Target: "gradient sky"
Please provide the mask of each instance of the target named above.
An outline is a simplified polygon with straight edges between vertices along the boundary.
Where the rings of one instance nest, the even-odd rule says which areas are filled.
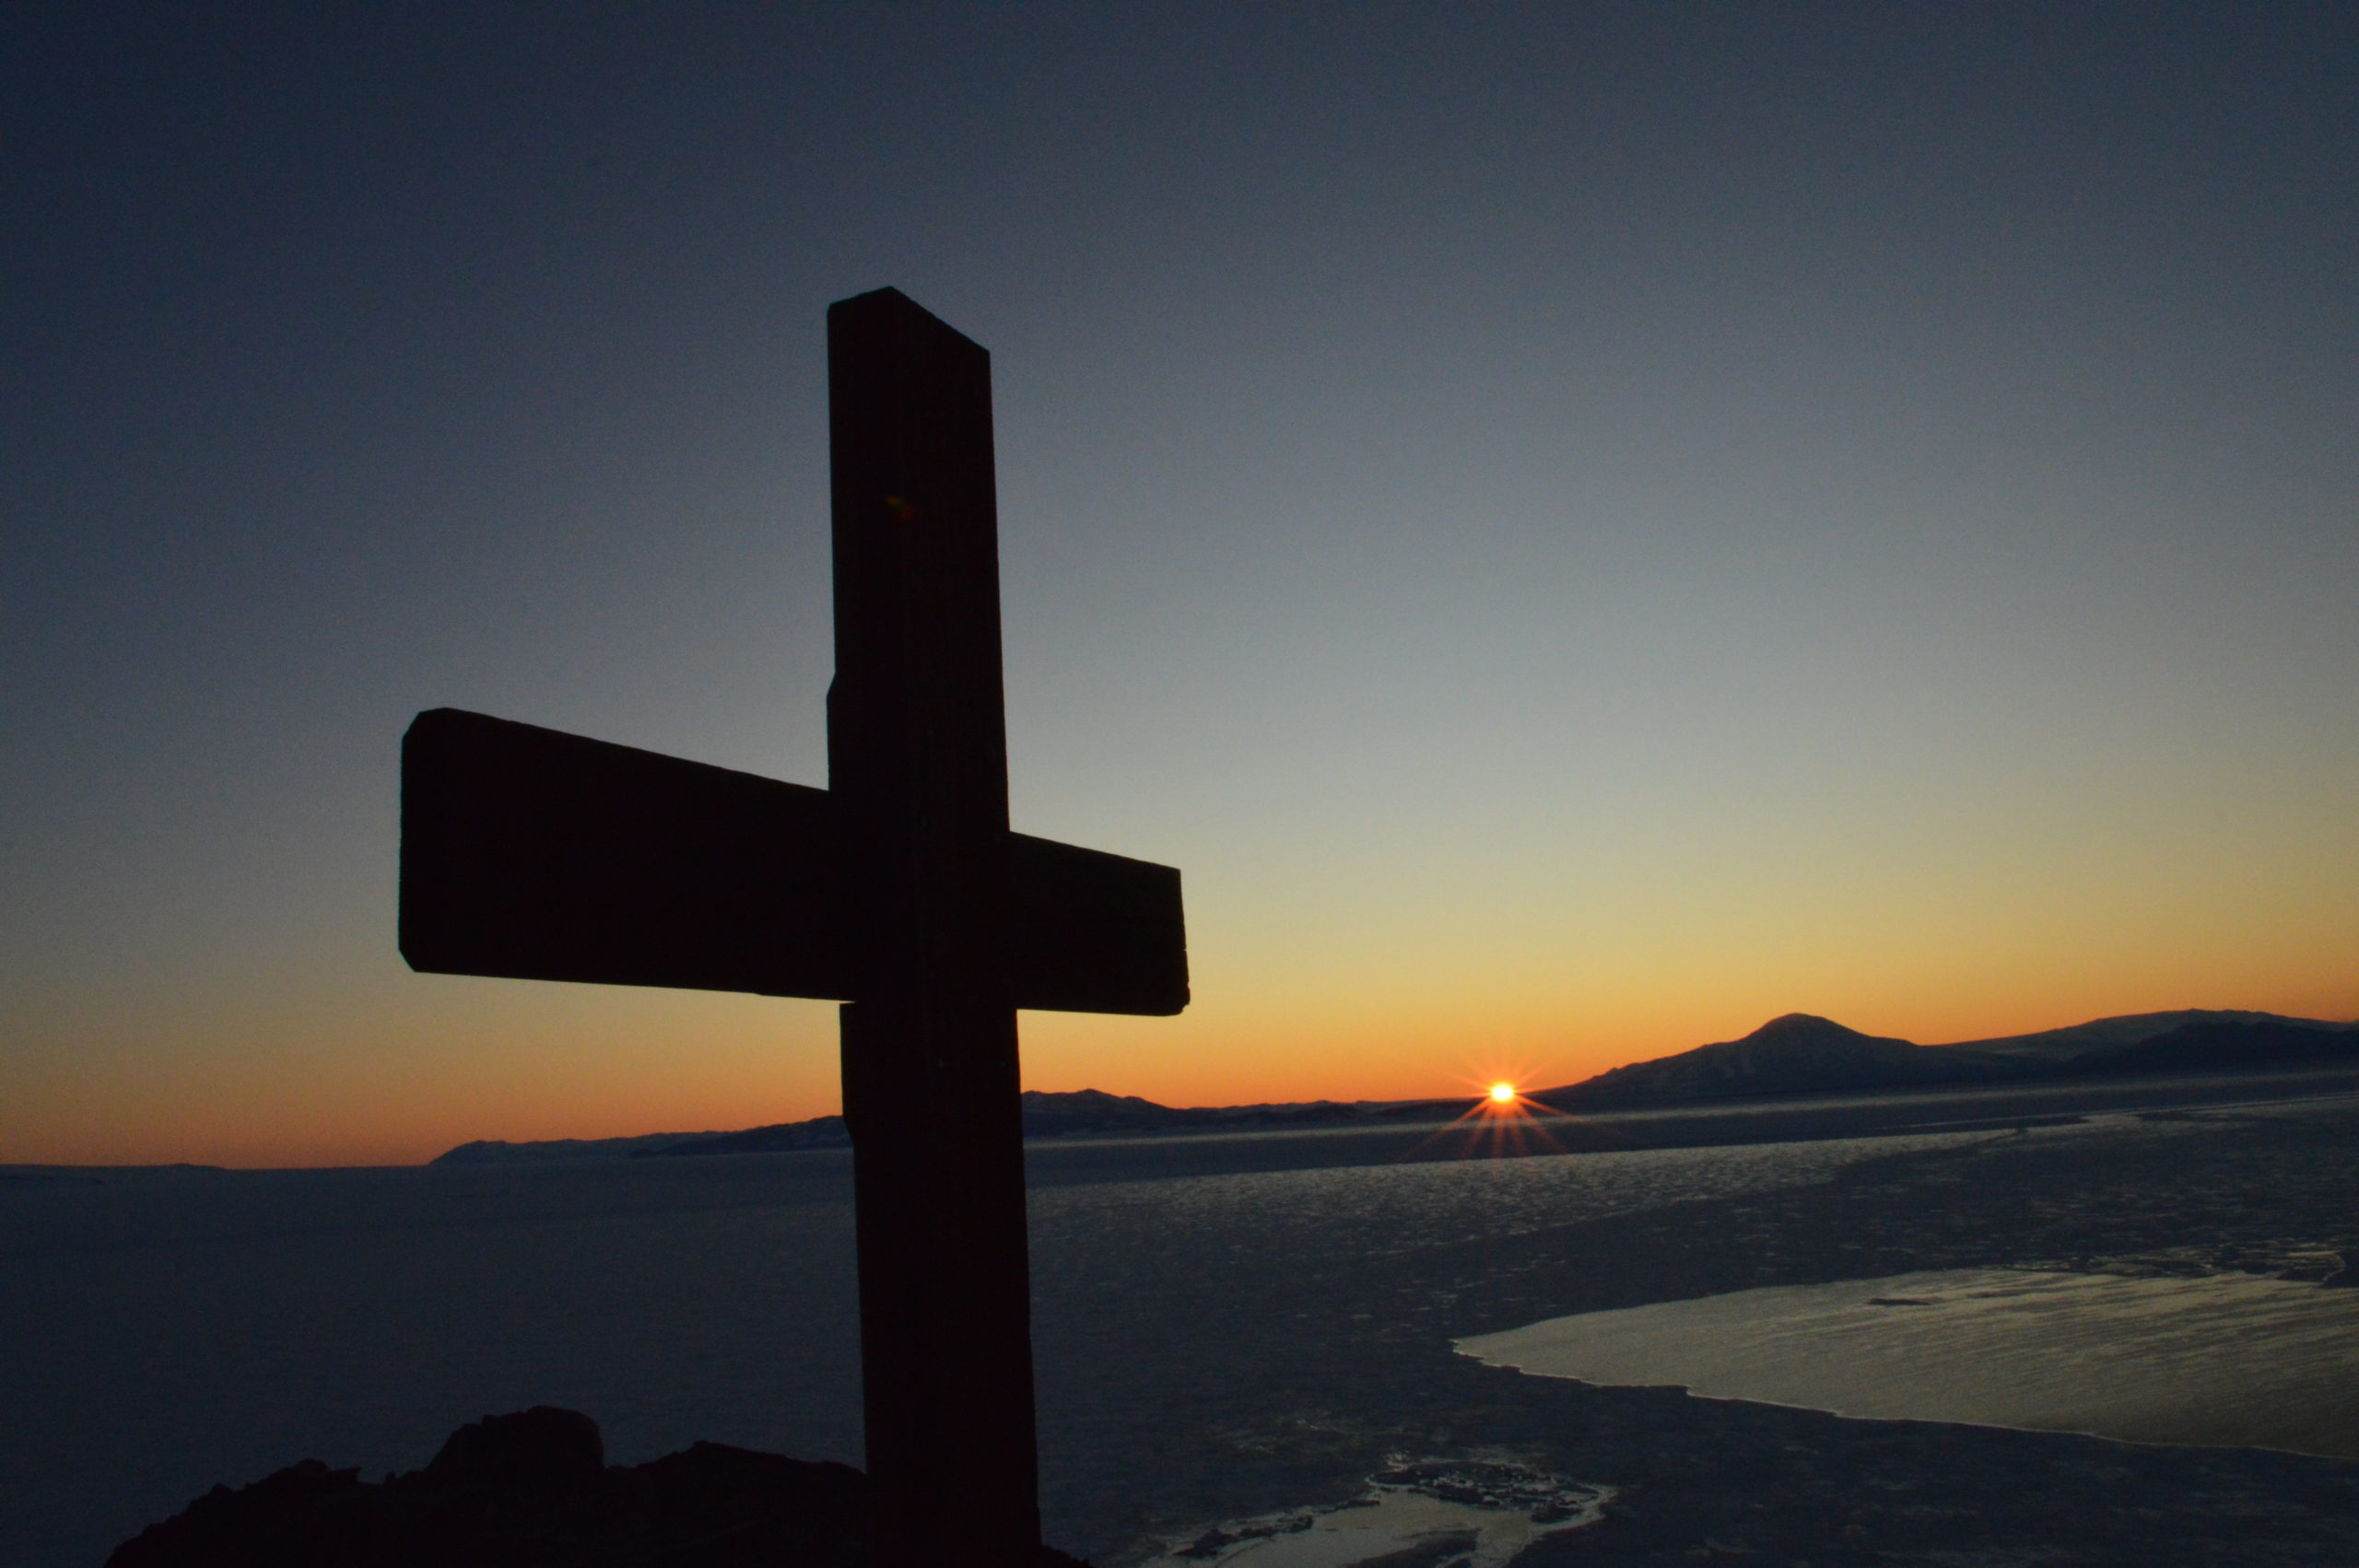
[[[2359,1015],[2359,13],[2343,6],[14,6],[0,13],[5,424],[0,429],[0,1161],[360,1163],[423,1159],[457,1141],[748,1126],[837,1107],[830,1004],[410,975],[393,949],[397,742],[415,710],[452,705],[818,784],[829,644],[822,342],[828,300],[895,284],[994,352],[1013,792],[1017,826],[1184,868],[1197,1002],[1177,1021],[1025,1015],[1027,1084],[1199,1103],[1454,1093],[1493,1070],[1556,1083],[1804,1012],[1929,1042],[2188,1005]]]

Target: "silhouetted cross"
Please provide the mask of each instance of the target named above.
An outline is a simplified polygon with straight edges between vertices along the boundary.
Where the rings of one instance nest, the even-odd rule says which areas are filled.
[[[883,1562],[901,1565],[1027,1563],[1040,1542],[1015,1009],[1176,1014],[1189,999],[1178,871],[1009,831],[988,352],[888,288],[836,303],[828,312],[836,674],[828,697],[829,788],[824,791],[449,708],[420,713],[405,737],[399,945],[413,969],[440,973],[676,987],[845,1000],[840,1019],[844,1113],[853,1141],[867,1449]]]

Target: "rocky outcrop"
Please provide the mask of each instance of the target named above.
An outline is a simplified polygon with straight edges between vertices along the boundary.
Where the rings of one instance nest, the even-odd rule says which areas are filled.
[[[866,1562],[868,1482],[859,1470],[708,1443],[635,1467],[608,1467],[595,1422],[578,1411],[539,1407],[472,1423],[454,1433],[427,1468],[372,1482],[310,1458],[240,1489],[220,1486],[114,1550],[106,1568],[861,1568]],[[1044,1550],[1040,1568],[1084,1568],[1064,1554]]]

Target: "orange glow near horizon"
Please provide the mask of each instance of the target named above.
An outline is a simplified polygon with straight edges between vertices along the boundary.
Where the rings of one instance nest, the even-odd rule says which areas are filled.
[[[229,964],[194,981],[122,988],[26,1021],[49,1048],[18,1054],[0,1091],[0,1163],[80,1164],[193,1163],[264,1166],[417,1164],[473,1139],[526,1141],[744,1129],[825,1116],[839,1110],[836,1009],[826,1003],[713,994],[414,976],[387,952],[357,963]],[[1551,976],[1484,973],[1432,954],[1421,979],[1305,964],[1310,974],[1282,979],[1261,953],[1229,948],[1208,918],[1197,957],[1199,1000],[1176,1019],[1025,1012],[1021,1024],[1025,1088],[1056,1093],[1092,1088],[1175,1106],[1461,1097],[1482,1111],[1469,1128],[1530,1139],[1541,1122],[1503,1113],[1611,1068],[1741,1036],[1781,1012],[1810,1011],[1867,1034],[1940,1043],[2057,1027],[2110,1015],[2197,1006],[2249,1008],[2325,1019],[2359,1013],[2359,993],[2340,970],[2325,980],[2325,944],[2239,964],[2216,956],[2199,988],[2190,954],[2174,974],[2082,958],[2017,987],[1956,972],[1866,973],[1849,965],[1770,965],[1737,948],[1717,955],[1708,983],[1671,970],[1616,977],[1590,965]]]

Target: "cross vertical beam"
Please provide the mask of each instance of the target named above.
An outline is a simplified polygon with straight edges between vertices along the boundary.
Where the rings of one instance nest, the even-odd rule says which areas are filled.
[[[420,712],[403,740],[400,950],[419,972],[732,990],[850,1000],[841,1016],[845,1116],[853,1136],[868,1456],[878,1561],[894,1568],[1035,1568],[1040,1545],[1015,1007],[1170,1016],[1190,1000],[1180,881],[1176,869],[1009,832],[989,355],[889,288],[836,303],[828,317],[837,677],[828,697],[830,790],[822,791],[453,708]]]
[[[1016,1025],[1006,965],[1008,816],[989,354],[892,289],[839,301],[827,312],[837,677],[828,696],[829,791],[843,804],[846,844],[862,871],[853,897],[859,989],[841,1012],[844,1105],[854,1150],[867,1457],[881,1561],[897,1568],[957,1564],[1007,1568],[1034,1560],[1040,1542]]]

